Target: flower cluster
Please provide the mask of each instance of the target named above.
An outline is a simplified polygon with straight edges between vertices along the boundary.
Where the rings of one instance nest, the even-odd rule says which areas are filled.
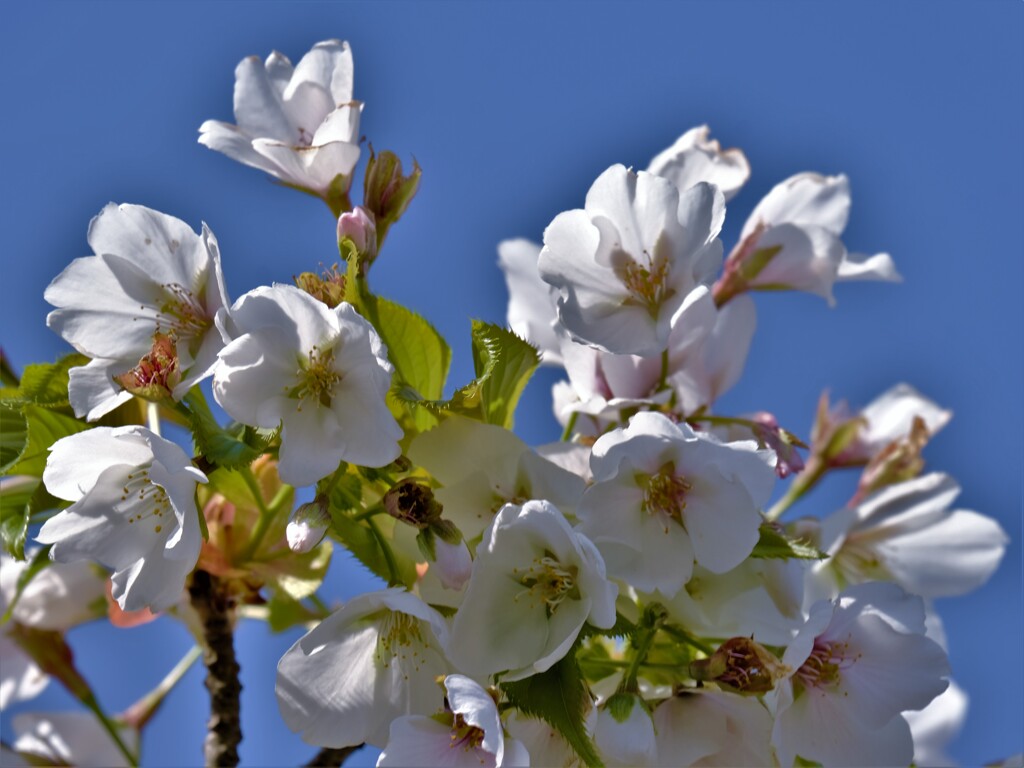
[[[49,323],[78,353],[27,374],[9,401],[28,427],[3,494],[24,509],[21,539],[4,534],[8,551],[23,560],[25,530],[46,547],[26,565],[4,559],[1,704],[30,697],[56,675],[96,714],[103,729],[93,733],[73,716],[25,719],[13,751],[33,760],[136,762],[138,733],[173,681],[112,722],[62,649],[67,626],[106,613],[123,627],[162,611],[184,620],[215,658],[231,652],[230,624],[240,617],[265,619],[274,631],[301,624],[307,631],[278,662],[276,696],[283,721],[309,743],[335,749],[368,743],[382,750],[377,765],[905,765],[942,755],[938,738],[961,714],[931,598],[963,594],[983,584],[998,566],[1008,539],[994,520],[951,506],[959,489],[950,476],[923,472],[922,450],[951,414],[902,384],[857,412],[822,401],[806,443],[764,411],[738,416],[718,411],[718,399],[740,379],[757,324],[753,291],[799,290],[833,301],[834,283],[854,279],[899,280],[890,256],[850,254],[841,238],[851,208],[848,179],[803,173],[781,182],[757,205],[727,256],[721,237],[727,205],[750,177],[748,159],[694,127],[640,172],[614,164],[595,179],[580,208],[555,215],[539,244],[518,238],[497,247],[510,292],[508,328],[473,323],[474,380],[446,391],[450,348],[426,319],[370,290],[370,273],[388,233],[416,195],[421,169],[406,174],[393,152],[370,153],[360,206],[351,201],[362,104],[353,100],[353,62],[348,43],[326,40],[293,65],[280,53],[242,60],[235,72],[234,124],[206,121],[199,142],[325,201],[335,216],[338,251],[330,268],[228,299],[214,234],[138,205],[107,206],[89,226],[90,256],[76,259],[48,287]],[[551,396],[564,440],[532,449],[510,431],[516,403],[531,374],[541,363],[565,369]],[[388,586],[331,610],[318,596],[333,542],[347,549]],[[826,475],[861,469],[856,494],[840,511],[814,509],[804,498]],[[210,762],[230,765],[233,748],[219,729],[207,745]],[[161,420],[183,425],[193,441],[189,449],[160,435]],[[42,462],[28,436],[50,435]],[[237,717],[237,703],[213,714],[219,724]],[[228,422],[212,411],[202,387],[206,385]],[[295,506],[295,488],[307,488],[307,503]],[[790,484],[773,505],[777,482]]]

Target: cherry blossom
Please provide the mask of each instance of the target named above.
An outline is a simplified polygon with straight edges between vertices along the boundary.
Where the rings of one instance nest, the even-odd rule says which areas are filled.
[[[587,194],[585,208],[561,213],[546,229],[538,266],[543,279],[559,290],[558,312],[561,322],[574,339],[618,354],[657,355],[666,347],[671,319],[689,293],[697,284],[708,284],[721,262],[722,245],[717,237],[724,218],[724,200],[718,189],[704,182],[681,192],[670,181],[645,172],[635,173],[617,164],[600,175]]]
[[[199,236],[181,220],[141,206],[108,204],[91,222],[87,239],[96,255],[76,259],[47,286],[44,296],[56,309],[47,315],[47,325],[82,353],[94,359],[86,366],[71,368],[69,397],[76,414],[94,421],[133,396],[113,377],[134,373],[141,388],[157,377],[164,381],[173,399],[180,400],[194,384],[211,374],[224,341],[213,325],[216,314],[228,303],[216,238],[204,224]],[[166,335],[173,343],[174,356],[167,362],[174,370],[136,369],[141,359],[152,351],[156,334]]]
[[[340,192],[347,193],[353,170],[359,158],[358,130],[361,104],[353,101],[353,58],[347,42],[329,40],[316,44],[294,67],[286,56],[275,51],[263,62],[253,55],[240,62],[235,71],[234,110],[237,125],[211,120],[201,124],[199,142],[249,166],[263,170],[284,182],[325,197],[340,182]]]
[[[113,428],[99,427],[58,440],[52,447],[43,477],[47,490],[55,496],[75,503],[47,520],[36,538],[40,543],[53,544],[50,558],[63,564],[88,559],[112,569],[112,595],[123,610],[163,610],[179,602],[186,578],[197,562],[202,542],[195,498],[196,483],[207,483],[206,475],[194,467],[182,448],[140,426]]]
[[[282,426],[279,472],[283,481],[294,486],[310,485],[334,471],[341,461],[379,468],[397,459],[402,431],[384,402],[393,369],[387,359],[387,352],[376,331],[346,302],[332,309],[291,285],[257,288],[240,298],[232,308],[226,330],[234,339],[222,350],[214,381],[214,396],[227,413],[244,424],[272,429]]]
[[[671,146],[664,150],[651,160],[646,171],[672,181],[681,192],[701,182],[707,182],[719,188],[728,202],[747,181],[750,175],[750,166],[743,152],[738,149],[722,150],[718,141],[710,139],[710,129],[706,124],[688,130]]]

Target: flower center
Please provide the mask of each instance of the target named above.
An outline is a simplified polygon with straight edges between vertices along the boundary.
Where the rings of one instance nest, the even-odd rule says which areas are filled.
[[[518,568],[513,568],[512,574],[526,589],[515,596],[513,601],[518,602],[523,595],[527,595],[531,603],[535,600],[545,605],[545,611],[549,618],[566,598],[579,600],[581,596],[577,582],[578,566],[563,567],[551,552],[546,550],[543,557],[535,558],[533,562],[524,572]]]
[[[154,532],[159,533],[163,530],[164,516],[168,515],[173,521],[172,507],[164,489],[151,481],[149,473],[150,464],[138,468],[126,476],[117,510],[127,515],[128,524],[140,523],[144,520],[151,520],[154,526]]]
[[[300,360],[300,366],[297,372],[299,383],[285,390],[288,397],[300,400],[298,408],[301,412],[303,402],[308,399],[318,406],[331,407],[334,389],[344,376],[334,368],[334,356],[333,349],[321,350],[314,344],[306,360]]]
[[[426,644],[422,634],[421,621],[415,617],[400,612],[387,610],[381,622],[375,656],[385,669],[396,659],[401,666],[410,662],[416,671],[424,661]]]
[[[643,510],[652,515],[660,515],[682,524],[682,513],[687,504],[686,499],[687,493],[692,490],[692,485],[684,476],[676,474],[673,462],[667,462],[652,476],[637,476],[638,484],[644,489],[642,505]]]
[[[161,285],[164,292],[164,302],[159,306],[156,321],[156,332],[168,334],[180,340],[190,340],[203,336],[212,324],[212,320],[203,305],[193,292],[178,283],[170,283]]]
[[[656,318],[663,303],[676,292],[668,286],[669,261],[662,237],[655,246],[653,256],[645,249],[643,253],[643,259],[639,261],[626,251],[620,251],[612,255],[613,270],[630,295],[624,303],[645,307],[652,317]]]
[[[840,680],[842,671],[850,667],[859,660],[861,654],[853,652],[848,642],[830,641],[819,638],[815,640],[811,654],[797,671],[796,676],[807,687],[820,688],[837,685]]]
[[[481,746],[485,736],[484,732],[481,728],[467,724],[461,714],[455,714],[450,737],[451,741],[450,748],[462,747],[467,752]]]

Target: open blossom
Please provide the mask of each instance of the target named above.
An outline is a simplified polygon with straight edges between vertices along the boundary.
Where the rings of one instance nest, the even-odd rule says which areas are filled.
[[[724,200],[718,189],[704,182],[681,192],[668,180],[645,172],[635,173],[618,164],[602,173],[587,192],[585,208],[559,214],[546,229],[538,266],[543,279],[559,290],[558,313],[562,324],[575,340],[619,354],[654,355],[666,348],[671,319],[693,287],[710,281],[721,262],[722,245],[718,237],[724,218]]]
[[[540,351],[542,364],[551,365],[561,364],[560,335],[556,328],[560,326],[557,315],[557,290],[543,280],[538,269],[538,261],[543,247],[526,239],[503,240],[498,246],[499,264],[504,274],[509,293],[507,320],[509,327],[517,334],[537,347]]]
[[[608,630],[614,624],[617,587],[606,579],[603,560],[593,544],[584,536],[573,531],[559,510],[547,501],[531,500],[520,506],[508,503],[501,509],[480,544],[465,597],[455,617],[448,653],[463,671],[478,677],[506,671],[505,680],[521,679],[550,668],[566,655],[585,623]]]
[[[124,374],[135,374],[141,389],[159,377],[175,399],[181,399],[191,387],[211,373],[224,342],[214,326],[215,315],[228,304],[216,238],[204,224],[200,235],[179,219],[141,206],[108,204],[90,223],[88,241],[96,255],[76,259],[46,287],[45,299],[57,308],[47,316],[47,325],[82,353],[94,359],[86,366],[70,369],[69,398],[77,416],[95,420],[132,397],[122,386]],[[173,365],[174,370],[153,371],[153,360],[140,366],[140,359],[149,356],[159,333],[165,348],[169,339],[176,359],[160,355],[163,366]]]
[[[713,572],[722,573],[738,566],[751,552],[759,537],[760,509],[767,502],[774,484],[773,457],[769,451],[759,451],[753,441],[724,444],[656,413],[644,412],[634,415],[626,429],[618,429],[603,436],[594,444],[591,463],[596,483],[588,488],[580,505],[581,531],[597,545],[612,576],[623,579],[642,591],[658,591],[670,598],[690,579],[695,561]]]
[[[709,138],[710,130],[706,124],[688,130],[670,147],[664,150],[651,160],[646,171],[672,181],[681,192],[701,182],[707,182],[719,188],[727,201],[733,197],[750,177],[750,166],[743,152],[737,149],[722,150],[718,141]]]
[[[195,498],[196,483],[207,483],[207,477],[192,465],[189,458],[180,447],[140,426],[113,428],[100,427],[60,439],[52,446],[42,478],[50,494],[74,503],[45,522],[36,540],[53,546],[49,555],[54,561],[65,563],[88,559],[112,569],[112,595],[122,609],[130,611],[147,607],[156,612],[175,604],[183,592],[185,579],[197,562],[202,542]]]
[[[345,301],[332,309],[298,289],[287,285],[258,288],[241,297],[231,310],[228,332],[234,339],[222,350],[213,388],[218,403],[236,420],[245,424],[272,429],[282,426],[279,472],[283,482],[297,486],[310,485],[334,471],[341,461],[377,468],[397,459],[402,431],[384,402],[393,372],[385,348],[374,328]]]
[[[530,765],[530,757],[521,743],[513,739],[506,739],[496,705],[489,693],[473,680],[463,675],[454,674],[446,676],[444,683],[447,692],[445,712],[432,717],[413,715],[397,718],[391,725],[388,743],[377,761],[377,768],[423,766],[427,768],[495,768]]]
[[[353,59],[347,42],[329,40],[316,44],[294,67],[287,57],[275,51],[263,62],[255,55],[244,59],[235,69],[234,110],[237,126],[209,119],[200,126],[200,143],[245,164],[265,171],[286,183],[326,197],[341,176],[340,192],[348,192],[353,170],[359,158],[358,129],[361,105],[353,100]]]
[[[850,205],[849,182],[844,175],[827,177],[812,173],[796,174],[775,186],[755,208],[744,225],[739,244],[728,260],[725,274],[716,289],[716,295],[730,294],[748,287],[767,289],[797,289],[820,295],[833,304],[832,287],[836,281],[859,279],[900,281],[890,255],[882,253],[871,256],[849,253],[840,238],[848,220]],[[742,285],[729,285],[738,279]]]
[[[912,593],[931,598],[959,595],[973,590],[985,583],[1001,562],[1009,538],[995,520],[972,511],[949,509],[961,488],[945,474],[933,473],[885,488],[854,507],[846,507],[821,521],[820,546],[831,557],[815,568],[820,578],[839,585],[870,580],[894,581]]]
[[[849,587],[834,601],[822,601],[813,605],[807,622],[785,651],[782,662],[793,674],[776,688],[773,740],[782,765],[791,765],[796,755],[828,766],[849,764],[853,755],[859,765],[910,765],[915,751],[910,729],[901,712],[922,709],[946,689],[949,670],[945,652],[937,643],[925,636],[925,614],[922,599],[909,595],[894,583],[872,582]]]
[[[593,728],[595,744],[600,752],[604,762],[610,768],[635,768],[658,765],[654,726],[650,712],[639,696],[632,694],[617,694],[610,700],[605,702],[597,711]]]
[[[366,742],[382,748],[387,743],[389,724],[397,717],[411,714],[430,715],[442,708],[444,695],[434,678],[451,671],[442,649],[449,633],[444,618],[417,597],[399,588],[358,596],[298,640],[279,661],[275,691],[282,716],[291,730],[300,732],[305,742],[335,748]]]

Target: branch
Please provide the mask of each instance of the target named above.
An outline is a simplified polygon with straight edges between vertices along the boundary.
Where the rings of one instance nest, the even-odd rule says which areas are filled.
[[[241,686],[233,642],[233,631],[230,612],[231,601],[224,581],[200,569],[193,573],[189,591],[192,604],[200,618],[205,641],[204,660],[207,672],[205,684],[210,696],[211,712],[204,747],[205,762],[209,768],[232,767],[239,763],[237,747],[242,738],[240,722],[240,698]]]

